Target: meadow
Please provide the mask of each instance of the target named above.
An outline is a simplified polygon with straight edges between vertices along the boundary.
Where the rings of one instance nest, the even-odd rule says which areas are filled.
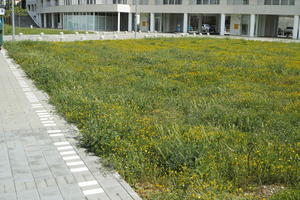
[[[21,33],[25,35],[35,35],[39,34],[43,32],[45,34],[60,34],[60,32],[63,32],[65,34],[75,34],[75,31],[67,30],[58,29],[42,28],[32,28],[16,27],[15,30],[15,34],[17,34]],[[5,24],[4,27],[4,35],[11,35],[12,33],[12,26],[7,24]],[[80,33],[85,33],[85,31],[77,31]]]
[[[82,133],[81,145],[100,156],[106,165],[114,167],[135,189],[145,199],[173,200],[192,199],[210,200],[215,199],[252,199],[297,200],[300,196],[300,44],[293,44],[223,39],[169,38],[157,39],[69,42],[33,42],[27,41],[4,45],[10,55],[26,72],[39,88],[48,93],[51,104],[55,105],[58,113],[71,123],[76,124]]]

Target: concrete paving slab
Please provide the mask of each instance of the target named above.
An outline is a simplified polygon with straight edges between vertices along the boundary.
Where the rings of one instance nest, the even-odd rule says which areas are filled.
[[[0,193],[0,200],[17,200],[17,198],[16,193]]]
[[[18,200],[39,200],[40,198],[37,190],[35,189],[30,189],[32,190],[27,190],[19,192],[17,192]]]

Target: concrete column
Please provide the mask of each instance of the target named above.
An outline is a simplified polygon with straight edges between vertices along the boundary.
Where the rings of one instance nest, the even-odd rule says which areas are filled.
[[[259,28],[259,15],[257,15],[255,21],[256,28],[255,31],[255,36],[259,36],[258,32]]]
[[[128,31],[132,31],[132,13],[128,13]]]
[[[154,13],[150,13],[150,32],[154,32],[155,28],[155,17]]]
[[[117,32],[120,32],[120,12],[118,12],[117,19]]]
[[[183,33],[187,33],[187,30],[188,26],[187,28],[188,24],[188,14],[186,13],[184,13],[183,24]]]
[[[47,16],[46,15],[48,14],[44,13],[44,28],[47,28]]]
[[[299,27],[299,16],[297,15],[295,15],[294,18],[293,33],[293,39],[297,39],[298,37],[298,33],[299,29],[298,31]]]
[[[51,28],[54,28],[54,13],[51,13]]]
[[[220,28],[220,35],[222,35],[222,37],[225,33],[225,18],[226,18],[225,14],[222,13],[221,15]]]
[[[64,20],[63,17],[64,19],[64,14],[62,13],[60,13],[60,27],[58,28],[64,29]]]
[[[137,13],[135,15],[134,25],[135,29],[137,29],[138,32],[138,26],[140,23],[140,15],[141,14]]]
[[[299,27],[298,34],[298,38],[300,41],[300,21],[298,27]]]
[[[255,14],[251,14],[250,17],[250,30],[249,35],[250,37],[254,37],[255,35],[255,22],[256,22],[255,18]]]

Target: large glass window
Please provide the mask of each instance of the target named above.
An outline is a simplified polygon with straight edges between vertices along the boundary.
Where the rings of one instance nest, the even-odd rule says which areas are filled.
[[[220,1],[218,0],[196,0],[196,4],[209,5],[210,4],[211,5],[215,5],[219,4]]]
[[[258,0],[258,4],[261,5],[295,5],[295,0]]]
[[[227,4],[230,5],[248,5],[249,4],[249,0],[227,0]]]
[[[113,0],[113,4],[127,4],[127,0]]]
[[[295,0],[289,0],[289,5],[295,5]]]
[[[95,0],[87,0],[87,4],[95,4],[96,3]]]
[[[272,1],[270,0],[265,0],[264,3],[264,5],[272,5]]]
[[[163,0],[163,4],[167,5],[178,4],[182,4],[182,0]]]
[[[139,4],[142,5],[148,5],[149,4],[149,0],[139,0]]]
[[[132,0],[132,5],[135,5],[136,3],[136,2],[140,5],[148,5],[149,4],[149,0]]]

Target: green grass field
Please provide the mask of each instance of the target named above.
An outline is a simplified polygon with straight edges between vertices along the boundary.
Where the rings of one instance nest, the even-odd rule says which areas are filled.
[[[75,34],[75,31],[65,30],[60,29],[56,29],[38,28],[27,28],[17,27],[15,28],[15,32],[16,34],[23,33],[25,35],[33,35],[40,34],[42,31],[45,34],[60,34],[60,32],[64,32],[64,34]],[[7,24],[5,24],[4,29],[4,35],[11,35],[12,33],[12,26]],[[80,33],[85,33],[85,31],[77,31]]]
[[[261,186],[287,188],[270,198],[275,199],[295,199],[299,198],[300,165],[300,44],[293,44],[221,39],[172,38],[168,39],[124,40],[120,41],[92,41],[63,43],[31,42],[21,42],[5,45],[9,53],[34,81],[37,86],[49,94],[51,103],[56,106],[57,110],[68,122],[76,124],[82,133],[81,145],[103,158],[106,164],[110,163],[136,190],[143,198],[167,200],[198,199],[206,200],[217,199],[268,199],[272,194],[260,191]]]

